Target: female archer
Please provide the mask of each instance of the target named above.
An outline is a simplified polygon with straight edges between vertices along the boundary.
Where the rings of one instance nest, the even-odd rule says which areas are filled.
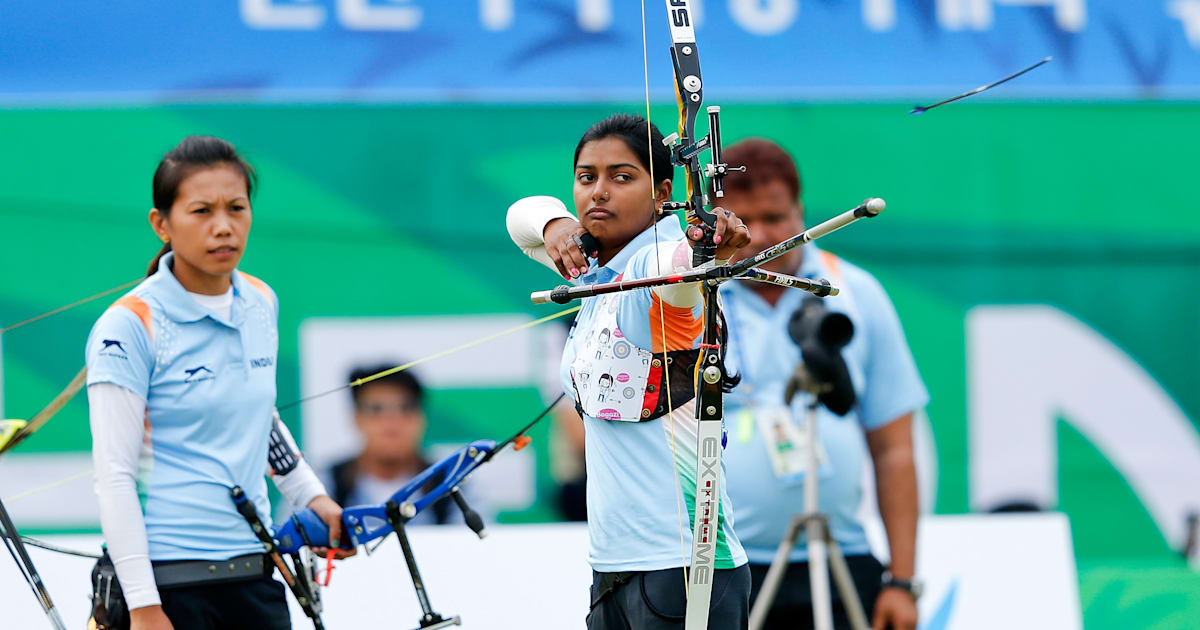
[[[695,490],[697,451],[694,374],[703,324],[703,300],[699,288],[692,283],[585,298],[561,359],[563,387],[574,398],[586,429],[587,508],[593,581],[588,630],[683,628],[686,599],[682,568],[689,561],[681,547],[691,549],[691,519],[682,518],[683,500],[690,515]],[[701,237],[698,228],[685,236],[677,218],[661,209],[671,196],[673,168],[660,131],[639,116],[616,114],[589,127],[575,149],[573,194],[576,215],[569,213],[563,203],[551,197],[530,197],[516,202],[508,211],[507,226],[512,239],[527,255],[579,284],[650,277],[690,269],[692,240]],[[722,486],[710,620],[711,628],[745,628],[748,620],[749,573],[746,556],[732,528],[731,505]],[[735,215],[718,209],[715,235],[718,263],[751,242],[748,231]]]
[[[88,392],[96,489],[107,552],[97,572],[111,559],[120,586],[98,585],[97,594],[124,593],[124,601],[101,601],[108,620],[95,619],[105,627],[124,626],[115,610],[128,607],[132,630],[213,630],[231,628],[280,630],[290,627],[283,585],[271,579],[272,565],[264,560],[263,547],[230,498],[232,486],[243,488],[269,526],[269,507],[264,472],[273,473],[277,487],[293,504],[310,507],[329,525],[334,541],[339,538],[341,508],[329,498],[275,413],[278,301],[268,284],[236,269],[249,240],[254,172],[227,141],[212,137],[190,136],[165,155],[154,174],[150,226],[165,245],[150,266],[147,278],[100,316],[87,341]]]

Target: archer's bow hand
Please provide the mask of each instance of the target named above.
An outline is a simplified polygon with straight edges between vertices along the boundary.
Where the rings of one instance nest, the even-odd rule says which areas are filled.
[[[343,525],[342,518],[343,508],[327,495],[320,495],[309,502],[308,506],[326,525],[329,529],[329,539],[326,543],[336,548],[334,559],[340,559],[355,555],[356,551],[351,543]],[[314,543],[313,551],[320,555],[325,555],[329,548],[318,545],[318,541],[310,541]]]
[[[749,229],[733,212],[718,207],[713,209],[715,217],[713,232],[713,241],[716,245],[716,260],[726,261],[742,248],[750,244],[751,240]],[[704,229],[700,226],[689,226],[686,231],[690,243],[696,243],[704,239]]]

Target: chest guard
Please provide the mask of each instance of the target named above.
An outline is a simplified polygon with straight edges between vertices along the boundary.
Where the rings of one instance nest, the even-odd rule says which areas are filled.
[[[669,405],[677,408],[691,401],[695,394],[695,370],[700,351],[693,349],[668,352],[664,367],[662,354],[656,354],[635,345],[626,338],[617,325],[618,294],[600,297],[594,326],[583,341],[569,368],[579,414],[610,421],[642,422],[656,419],[670,413]],[[669,397],[665,391],[669,372],[671,388]]]

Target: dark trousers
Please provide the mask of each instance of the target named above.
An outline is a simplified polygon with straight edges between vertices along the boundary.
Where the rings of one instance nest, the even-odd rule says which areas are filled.
[[[813,613],[808,562],[798,562],[789,565],[766,620],[763,630],[797,630],[813,628]],[[883,567],[872,555],[856,555],[845,558],[869,624],[872,617],[875,602],[881,590]],[[851,626],[831,574],[829,582],[832,596],[833,623],[836,630],[850,630]],[[750,564],[752,578],[751,603],[756,600],[770,565]]]
[[[628,578],[597,600],[604,573],[593,572],[592,599],[593,607],[586,621],[588,630],[681,630],[684,626],[686,599],[683,572],[681,568],[630,573]],[[749,610],[750,570],[744,565],[740,568],[715,571],[711,595],[709,628],[724,630],[745,630],[748,624]]]
[[[188,586],[163,588],[159,590],[163,609],[175,630],[290,630],[291,626],[284,585],[268,576],[257,579]]]

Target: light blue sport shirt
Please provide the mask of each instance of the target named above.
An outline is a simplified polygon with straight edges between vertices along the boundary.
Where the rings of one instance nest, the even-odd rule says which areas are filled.
[[[688,404],[661,418],[643,422],[603,420],[584,414],[589,541],[589,563],[598,572],[661,570],[690,564],[697,443],[694,404]],[[648,288],[615,294],[617,325],[624,340],[661,358],[662,328],[659,317],[658,298]],[[593,265],[575,282],[588,284],[658,275],[654,226],[638,235],[604,266]],[[574,398],[570,367],[588,335],[597,334],[598,320],[604,316],[599,307],[604,296],[585,298],[567,341],[561,365],[562,386],[569,397]],[[745,564],[747,559],[733,528],[732,505],[722,481],[715,568],[728,570]],[[700,303],[691,309],[666,309],[668,350],[697,348],[703,307]],[[660,244],[673,244],[676,255],[691,256],[678,219],[673,217],[657,222],[657,239]],[[683,494],[683,521],[677,503],[677,471]],[[674,454],[668,417],[674,425]],[[680,539],[681,527],[683,531],[683,551]],[[673,330],[689,331],[672,335]]]
[[[854,324],[854,336],[843,352],[857,395],[857,403],[846,416],[838,416],[820,406],[817,421],[818,440],[828,457],[819,470],[819,510],[829,516],[832,533],[848,556],[870,553],[863,529],[856,515],[862,497],[864,465],[869,457],[864,434],[928,404],[928,393],[921,380],[894,307],[879,282],[866,271],[811,245],[806,245],[799,276],[829,279],[841,293],[824,299],[827,310],[845,313]],[[734,502],[737,531],[752,564],[770,564],[791,519],[804,510],[803,474],[777,477],[755,419],[758,412],[783,406],[785,388],[801,355],[787,331],[788,320],[810,294],[788,289],[772,307],[745,283],[730,281],[721,290],[730,335],[726,367],[743,378],[724,402],[729,436],[726,458],[729,492]],[[788,412],[802,432],[809,397],[803,392],[795,396]],[[790,559],[798,563],[808,559],[803,535]]]
[[[95,324],[86,343],[87,384],[114,383],[143,397],[147,404],[147,433],[137,480],[152,561],[195,559],[220,560],[264,550],[245,520],[235,509],[229,488],[240,485],[253,501],[264,524],[271,525],[266,483],[268,443],[276,394],[276,375],[278,302],[272,290],[260,280],[235,270],[232,276],[234,297],[229,321],[198,305],[169,269],[174,256],[170,252],[161,258],[158,270],[108,309]]]

